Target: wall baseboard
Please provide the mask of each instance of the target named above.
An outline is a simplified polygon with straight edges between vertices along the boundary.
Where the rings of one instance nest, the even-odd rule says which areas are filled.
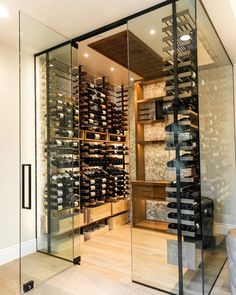
[[[12,246],[2,250],[0,250],[0,265],[2,265],[17,259],[19,259],[20,251],[19,244]],[[35,252],[36,252],[36,239],[35,239],[22,243],[21,252],[22,254],[20,255],[25,256],[31,254]]]

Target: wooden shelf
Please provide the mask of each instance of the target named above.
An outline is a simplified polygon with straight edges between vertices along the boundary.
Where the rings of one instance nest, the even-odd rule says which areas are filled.
[[[160,143],[164,143],[167,141],[164,139],[158,139],[154,140],[149,140],[139,141],[136,143],[143,145],[147,144]]]
[[[131,184],[134,185],[140,185],[144,186],[142,185],[149,186],[165,186],[165,187],[169,185],[170,183],[170,181],[166,180],[151,181],[141,180],[137,180],[135,181],[131,181]]]
[[[141,125],[148,124],[161,123],[165,121],[165,118],[161,119],[151,120],[142,120],[144,121],[141,120],[137,121],[137,124],[143,124]]]
[[[137,102],[138,104],[147,103],[158,101],[162,101],[165,96],[160,96],[162,97],[156,97],[147,99],[137,100]]]
[[[166,222],[157,221],[153,220],[143,220],[134,225],[135,227],[139,228],[152,230],[157,231],[166,232],[168,228],[168,223]]]

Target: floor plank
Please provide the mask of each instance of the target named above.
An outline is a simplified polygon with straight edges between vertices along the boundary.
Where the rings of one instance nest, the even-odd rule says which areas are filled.
[[[85,242],[81,247],[82,261],[81,266],[74,266],[56,275],[35,289],[28,293],[32,295],[112,295],[157,295],[163,293],[131,282],[131,262],[130,231],[129,225],[107,233],[93,240]],[[15,261],[0,267],[0,295],[18,295],[18,272],[19,266],[17,261]],[[212,292],[215,295],[231,295],[226,264]],[[42,272],[39,278],[43,279],[45,275],[51,275],[54,268],[51,258],[44,255],[44,259],[49,259],[48,263],[44,261],[48,266],[47,272],[43,273],[42,261],[38,262]],[[161,261],[163,257],[154,256],[157,247],[159,252],[162,247],[161,243],[158,245],[154,245],[150,248],[151,258],[155,257]],[[169,280],[170,287],[176,283],[176,278],[169,275],[166,279],[164,274],[162,278]],[[142,253],[147,245],[146,239],[142,238],[139,244],[139,246]],[[32,264],[32,271],[36,271],[35,267]],[[28,261],[33,258],[29,256]]]

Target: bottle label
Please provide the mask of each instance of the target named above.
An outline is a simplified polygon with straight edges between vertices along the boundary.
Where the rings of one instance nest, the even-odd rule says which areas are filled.
[[[56,199],[58,200],[58,204],[59,204],[63,203],[63,199],[61,198]]]
[[[95,184],[95,180],[91,179],[90,182],[91,184]]]
[[[59,197],[63,196],[63,191],[59,190],[57,190],[57,194]]]
[[[74,136],[74,132],[72,131],[67,131],[68,133],[67,132],[68,136],[69,137],[73,137]]]
[[[62,141],[56,140],[56,145],[58,146],[62,146]]]
[[[79,202],[78,201],[74,201],[74,206],[77,207],[79,206]]]
[[[58,177],[57,175],[53,175],[52,178],[52,180],[56,181]]]
[[[179,140],[186,141],[191,139],[191,137],[192,137],[190,132],[183,132],[179,134]]]
[[[100,134],[95,134],[95,139],[100,139]]]
[[[102,182],[104,183],[108,180],[106,178],[102,178]]]

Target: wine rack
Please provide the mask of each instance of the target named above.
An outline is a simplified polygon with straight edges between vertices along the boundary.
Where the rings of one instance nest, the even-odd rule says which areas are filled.
[[[47,92],[42,120],[44,131],[41,136],[46,139],[43,144],[43,150],[45,162],[45,177],[43,181],[43,191],[44,199],[43,203],[44,213],[47,219],[47,227],[48,243],[46,247],[48,252],[58,252],[57,240],[68,234],[68,245],[72,229],[83,231],[87,227],[115,215],[128,211],[130,207],[124,202],[129,201],[129,175],[127,171],[129,153],[127,144],[126,133],[128,127],[127,90],[124,86],[114,88],[105,78],[96,78],[82,70],[81,66],[75,68],[55,58],[48,57],[45,61],[45,72],[42,78]],[[118,213],[113,214],[113,208],[117,208]]]
[[[165,55],[163,70],[165,74],[164,79],[166,86],[165,88],[166,94],[163,98],[163,114],[173,115],[173,122],[165,127],[166,133],[166,150],[174,150],[176,157],[167,163],[168,169],[175,171],[176,179],[166,189],[169,212],[168,217],[168,232],[173,233],[181,232],[184,237],[196,237],[200,232],[200,202],[201,204],[199,179],[200,175],[199,150],[199,131],[198,98],[197,91],[196,36],[195,25],[188,9],[177,13],[177,17],[175,23],[173,23],[173,17],[169,16],[162,19],[163,27],[163,51]],[[178,27],[174,35],[174,26]]]
[[[79,137],[79,114],[78,103],[75,96],[72,93],[76,94],[78,85],[78,79],[74,74],[74,70],[68,65],[56,59],[52,59],[47,62],[48,84],[47,117],[47,141],[45,150],[47,158],[47,179],[45,201],[45,208],[50,215],[53,211],[63,211],[65,216],[70,216],[70,211],[71,207],[80,208],[79,187],[80,183],[78,170],[79,164],[79,144],[74,139]]]
[[[91,208],[99,206],[109,202],[112,202],[129,197],[128,175],[125,162],[128,155],[128,148],[126,144],[126,137],[125,132],[128,126],[127,121],[127,91],[123,85],[116,92],[114,88],[105,78],[95,78],[82,71],[82,67],[79,67],[79,74],[82,78],[79,85],[80,123],[80,128],[84,133],[84,137],[80,142],[80,161],[81,183],[81,208]]]

